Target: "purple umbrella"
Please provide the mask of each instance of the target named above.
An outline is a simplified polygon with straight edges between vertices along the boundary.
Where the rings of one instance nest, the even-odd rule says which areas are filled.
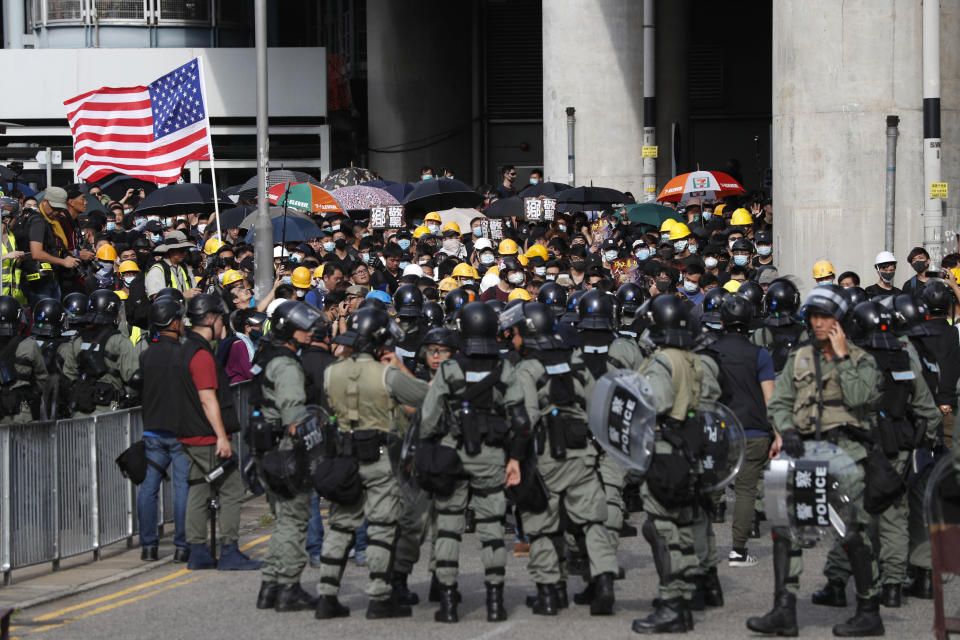
[[[330,194],[337,202],[344,211],[351,210],[368,210],[372,207],[399,203],[397,199],[385,190],[372,187],[356,185],[344,187],[331,191]]]

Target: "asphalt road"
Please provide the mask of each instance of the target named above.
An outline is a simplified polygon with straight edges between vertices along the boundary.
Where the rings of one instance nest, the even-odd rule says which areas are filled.
[[[523,558],[509,557],[505,595],[510,618],[501,624],[486,623],[480,545],[473,536],[467,535],[462,548],[460,587],[465,599],[460,608],[461,622],[452,626],[433,622],[434,603],[425,603],[429,577],[424,561],[416,567],[410,585],[422,597],[411,618],[368,622],[364,617],[367,599],[363,592],[367,570],[349,563],[340,600],[352,609],[351,617],[334,621],[316,621],[311,612],[283,613],[256,610],[254,604],[260,580],[259,573],[188,572],[179,565],[172,565],[69,599],[19,612],[14,621],[13,637],[61,639],[94,638],[158,638],[169,639],[258,638],[311,639],[318,637],[416,639],[427,637],[487,640],[499,637],[525,637],[563,639],[635,637],[630,629],[631,619],[648,614],[658,583],[647,545],[641,537],[623,539],[619,555],[627,577],[616,583],[617,603],[614,617],[591,617],[586,608],[573,605],[556,617],[536,617],[523,605],[524,596],[534,589]],[[745,627],[746,617],[768,611],[772,601],[771,543],[765,526],[763,539],[753,541],[750,551],[761,559],[756,568],[727,568],[725,558],[729,550],[730,528],[729,515],[726,524],[716,526],[719,553],[723,559],[719,569],[727,603],[724,607],[694,614],[696,638],[742,638],[754,636]],[[802,578],[798,616],[803,638],[830,638],[832,625],[852,615],[854,597],[851,584],[848,588],[849,607],[844,610],[812,606],[809,595],[824,582],[820,572],[829,545],[823,540],[815,549],[804,552],[808,570]],[[888,638],[932,638],[933,602],[910,599],[902,609],[882,611]],[[264,554],[269,527],[259,531],[249,552],[256,557]],[[312,591],[318,579],[318,570],[307,568],[302,581]],[[960,584],[948,584],[949,602],[956,613]],[[633,524],[642,523],[643,514],[632,514]],[[580,589],[579,579],[572,580],[571,592]]]

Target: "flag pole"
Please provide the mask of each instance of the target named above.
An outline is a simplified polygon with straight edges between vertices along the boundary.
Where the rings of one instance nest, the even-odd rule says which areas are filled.
[[[209,111],[207,107],[206,96],[205,81],[203,69],[203,57],[197,57],[197,65],[200,77],[201,91],[201,95],[203,102],[204,115],[206,122],[208,149],[208,154],[210,162],[215,213],[217,233],[217,236],[222,242],[223,238],[220,225],[219,196],[216,183],[215,160],[212,142],[212,129],[209,118]]]

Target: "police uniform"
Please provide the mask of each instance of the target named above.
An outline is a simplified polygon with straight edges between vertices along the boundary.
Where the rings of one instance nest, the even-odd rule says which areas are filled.
[[[401,405],[416,406],[421,404],[429,386],[424,382],[379,362],[370,353],[355,353],[328,367],[324,375],[324,386],[328,403],[338,419],[342,438],[350,442],[359,465],[359,479],[363,491],[361,500],[352,505],[332,502],[327,523],[328,529],[323,541],[321,575],[318,591],[321,596],[337,596],[355,530],[367,519],[368,525],[367,563],[370,577],[365,591],[374,603],[387,601],[391,596],[390,572],[401,507],[400,490],[387,453],[387,445],[393,445],[398,437],[395,431],[402,412]]]
[[[48,373],[37,341],[32,337],[14,336],[0,339],[0,364],[3,368],[2,380],[3,386],[0,392],[0,423],[8,424],[29,422],[40,419],[41,391],[48,380]]]
[[[77,417],[116,410],[127,400],[126,384],[130,382],[139,369],[139,352],[126,336],[119,332],[117,326],[109,325],[81,329],[65,350],[63,373],[70,385],[70,405],[74,408],[73,415]],[[101,352],[103,368],[99,366]],[[87,351],[91,357],[82,356]]]

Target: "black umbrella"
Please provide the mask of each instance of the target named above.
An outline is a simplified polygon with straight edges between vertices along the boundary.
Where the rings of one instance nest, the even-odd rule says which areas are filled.
[[[512,196],[507,198],[495,200],[484,211],[484,215],[491,218],[505,218],[509,217],[522,218],[524,215],[524,199],[518,196]]]
[[[98,182],[101,191],[109,195],[112,200],[119,201],[124,197],[128,189],[134,189],[136,193],[142,188],[147,196],[158,189],[155,183],[142,180],[121,174],[113,174],[107,178]]]
[[[258,208],[251,206],[241,205],[221,212],[220,217],[220,222],[223,229],[239,228],[241,223],[246,217],[255,212]]]
[[[630,200],[625,194],[614,189],[599,187],[577,187],[564,190],[556,195],[559,211],[564,212],[605,209],[613,204],[626,203]]]
[[[573,188],[571,186],[563,183],[551,182],[539,182],[541,183],[529,185],[520,191],[518,195],[522,197],[554,196],[556,193]]]
[[[148,196],[136,207],[135,211],[143,215],[157,215],[163,217],[169,217],[194,213],[209,213],[215,211],[215,201],[213,188],[210,184],[198,183],[170,184],[163,188],[158,189]],[[223,210],[235,207],[234,203],[224,196],[218,196],[219,207]]]
[[[441,178],[420,181],[403,201],[407,212],[415,213],[420,212],[426,213],[454,208],[474,208],[483,203],[483,196],[472,189],[467,184],[455,179]]]

